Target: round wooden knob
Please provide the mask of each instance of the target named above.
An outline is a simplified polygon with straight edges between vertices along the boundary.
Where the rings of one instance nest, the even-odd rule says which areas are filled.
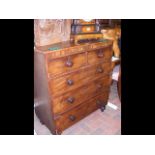
[[[69,118],[72,122],[73,121],[77,118],[73,115],[70,115]]]
[[[68,103],[73,103],[75,99],[73,98],[75,97],[69,97],[67,100]]]
[[[104,72],[103,71],[103,70],[100,66],[98,69],[97,67],[97,72],[100,73]]]
[[[99,89],[103,88],[102,87],[102,84],[98,84],[97,87]]]
[[[71,79],[67,80],[67,84],[69,85],[73,85],[74,81],[73,83],[73,80],[69,80]]]
[[[72,67],[73,66],[73,62],[71,60],[67,60],[66,63],[67,68],[68,67]]]

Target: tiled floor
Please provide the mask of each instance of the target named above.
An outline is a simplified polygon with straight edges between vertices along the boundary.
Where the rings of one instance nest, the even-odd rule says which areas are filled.
[[[99,110],[96,111],[91,114],[74,125],[67,129],[61,134],[66,135],[120,135],[121,133],[121,105],[120,101],[118,97],[117,90],[117,83],[115,82],[114,81],[111,87],[111,91],[110,93],[109,102],[110,102],[117,106],[119,108],[116,110],[112,109],[111,107],[107,106],[105,111],[103,112],[102,112]]]
[[[120,135],[121,133],[121,105],[120,101],[118,97],[117,90],[117,84],[118,83],[114,82],[111,87],[109,102],[110,102],[116,105],[119,108],[116,110],[112,109],[111,107],[107,106],[105,111],[103,112],[102,112],[99,110],[96,111],[91,114],[74,125],[67,129],[61,134],[64,135]],[[35,116],[34,122],[34,126],[35,130],[38,135],[49,135],[51,134],[49,130],[45,127],[47,126],[41,124],[39,120],[34,113],[34,118]]]

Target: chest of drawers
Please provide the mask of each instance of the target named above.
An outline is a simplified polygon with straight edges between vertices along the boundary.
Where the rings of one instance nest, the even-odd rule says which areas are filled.
[[[35,96],[37,100],[36,111],[37,116],[40,118],[41,122],[47,126],[53,134],[61,134],[63,130],[64,130],[99,108],[104,111],[106,105],[108,100],[111,81],[112,63],[111,65],[112,49],[112,42],[108,40],[105,42],[92,43],[76,45],[72,43],[68,42],[64,42],[47,46],[39,47],[35,48],[34,57],[34,76]],[[55,49],[57,50],[50,50]]]

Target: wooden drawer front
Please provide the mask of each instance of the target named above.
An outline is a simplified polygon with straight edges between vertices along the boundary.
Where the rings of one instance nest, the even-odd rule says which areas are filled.
[[[108,48],[104,48],[88,52],[88,62],[89,64],[93,64],[101,62],[104,62],[108,60],[109,61],[110,60],[111,62],[112,52],[112,51],[110,47],[106,47]]]
[[[49,84],[52,97],[53,96],[58,96],[66,92],[71,91],[80,87],[84,85],[89,82],[104,76],[108,73],[110,73],[112,70],[111,65],[111,61],[110,63],[106,63],[95,65],[96,66],[86,68],[76,72],[77,73],[72,73],[66,76],[58,78],[53,79],[49,81]]]
[[[107,91],[103,93],[103,94],[96,97],[90,101],[89,101],[88,105],[89,103],[86,113],[87,115],[91,113],[102,106],[107,104],[109,96],[109,92],[110,90]]]
[[[109,90],[109,86],[111,82],[111,78],[112,77],[108,76],[100,79],[98,79],[92,82],[91,83],[73,91],[66,93],[63,95],[57,98],[53,99],[52,104],[54,114],[58,114],[63,113],[68,110],[74,107],[91,98],[95,96],[100,93],[102,93],[108,90]]]
[[[77,122],[81,119],[85,117],[86,115],[87,106],[83,105],[82,106],[80,105],[81,106],[77,107],[74,109],[62,115],[60,115],[60,116],[56,121],[56,125],[59,130],[63,130],[67,128]]]
[[[88,101],[87,102],[87,103],[82,104],[72,110],[69,111],[64,114],[60,115],[57,119],[56,121],[56,125],[58,129],[63,130],[77,122],[92,112],[98,109],[101,106],[97,103],[102,103],[104,106],[107,102],[108,98],[108,92],[105,92],[105,94],[98,96]]]
[[[77,69],[85,65],[86,63],[86,54],[84,53],[79,53],[81,54],[77,54],[61,58],[55,59],[50,59],[49,57],[48,62],[48,73],[53,75],[67,72],[71,71],[75,69]]]

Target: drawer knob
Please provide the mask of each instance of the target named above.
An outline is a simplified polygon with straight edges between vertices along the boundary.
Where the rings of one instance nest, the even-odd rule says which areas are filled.
[[[67,100],[68,103],[73,103],[75,99],[74,97],[69,97]]]
[[[77,118],[73,115],[70,115],[69,118],[72,122],[73,121]]]
[[[100,67],[101,68],[97,68],[97,72],[99,73],[103,73],[103,69]]]
[[[98,84],[97,87],[99,89],[103,88],[102,87],[102,84]]]
[[[69,85],[73,85],[74,81],[73,83],[73,80],[69,80],[71,79],[67,80],[67,84]]]
[[[73,63],[69,58],[66,62],[66,66],[68,67],[72,67],[73,65]]]
[[[99,58],[104,56],[103,51],[104,50],[99,50],[97,54]]]

